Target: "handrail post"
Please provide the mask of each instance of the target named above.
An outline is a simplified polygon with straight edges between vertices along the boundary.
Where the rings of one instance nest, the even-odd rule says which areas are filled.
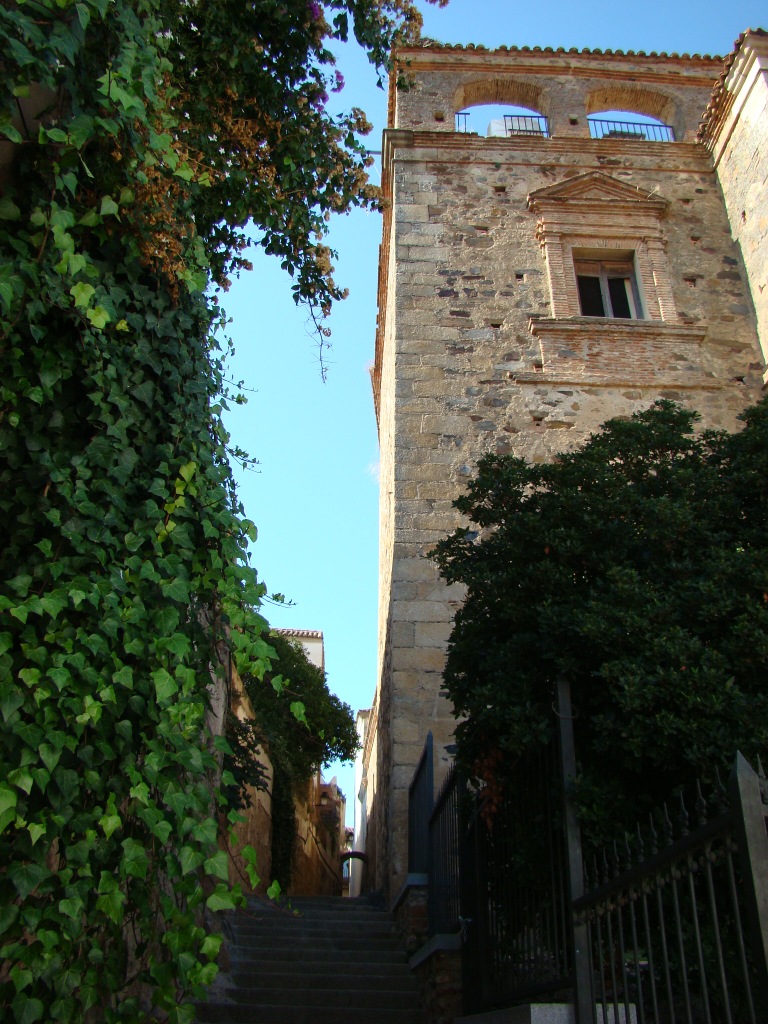
[[[734,828],[738,845],[743,875],[742,882],[746,897],[745,910],[750,933],[754,967],[757,975],[755,993],[764,1013],[768,1012],[768,835],[766,831],[766,809],[762,799],[759,778],[741,753],[737,753],[730,781],[730,796],[734,817]]]
[[[584,872],[580,831],[574,802],[571,795],[571,786],[576,774],[576,763],[570,688],[569,681],[562,677],[557,681],[557,701],[562,772],[564,817],[568,863],[570,898],[572,902],[584,894]],[[594,1003],[587,924],[575,924],[571,908],[575,983],[575,1006],[576,1024],[594,1024]]]

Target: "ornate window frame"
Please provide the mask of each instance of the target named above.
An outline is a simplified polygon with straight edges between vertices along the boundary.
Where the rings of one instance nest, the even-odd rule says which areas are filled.
[[[634,253],[636,280],[641,302],[644,320],[680,323],[675,307],[662,223],[670,204],[668,200],[620,181],[600,171],[593,171],[571,177],[561,182],[535,190],[528,195],[528,207],[537,217],[537,236],[544,251],[549,279],[552,313],[555,320],[581,315],[573,250],[604,252],[606,260],[611,258],[611,249]]]

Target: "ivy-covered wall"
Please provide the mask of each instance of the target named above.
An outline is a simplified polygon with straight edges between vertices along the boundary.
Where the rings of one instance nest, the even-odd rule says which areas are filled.
[[[306,301],[318,324],[343,292],[333,281],[332,253],[323,243],[327,218],[354,205],[376,205],[359,134],[368,128],[361,111],[331,118],[325,107],[329,89],[342,87],[327,42],[353,35],[382,66],[397,35],[412,37],[418,20],[408,0],[284,4],[268,0],[12,0],[0,7],[0,515],[4,528],[0,571],[0,1017],[18,1021],[192,1020],[191,1000],[214,975],[220,937],[210,933],[210,914],[236,905],[218,829],[236,819],[217,783],[226,739],[206,729],[212,673],[226,688],[230,666],[259,680],[273,656],[258,609],[264,590],[248,563],[247,544],[255,531],[238,504],[229,467],[231,453],[221,419],[227,400],[222,364],[226,318],[217,302],[229,274],[244,271],[248,224],[293,277],[296,301]]]

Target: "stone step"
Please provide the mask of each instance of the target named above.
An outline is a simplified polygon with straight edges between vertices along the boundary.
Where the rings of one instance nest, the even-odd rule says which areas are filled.
[[[353,913],[337,913],[332,910],[314,909],[295,907],[291,910],[272,908],[266,905],[251,904],[236,912],[239,916],[262,922],[269,922],[275,925],[283,923],[287,926],[296,922],[303,922],[309,925],[320,925],[345,927],[371,927],[391,925],[391,916],[381,910],[367,909]]]
[[[330,949],[326,946],[274,947],[267,945],[253,946],[245,944],[236,945],[232,944],[229,948],[229,957],[234,969],[235,964],[256,964],[260,962],[271,965],[282,962],[286,964],[301,963],[319,963],[332,961],[342,952],[344,964],[371,964],[390,965],[405,964],[407,959],[405,953],[400,949],[367,949],[363,947],[346,950]]]
[[[391,988],[368,987],[356,988],[339,987],[318,989],[313,993],[304,989],[288,988],[284,989],[243,987],[239,985],[228,988],[223,993],[234,1006],[266,1007],[300,1007],[309,1005],[316,1006],[318,1001],[325,1007],[334,1007],[338,1010],[413,1010],[417,989],[401,990],[397,987]]]
[[[340,1024],[339,1008],[296,1004],[268,1007],[224,1004],[208,1005],[197,1007],[196,1024]],[[419,1009],[397,1010],[363,1007],[358,1010],[352,1008],[347,1012],[360,1012],[360,1024],[425,1024],[425,1016]]]
[[[393,937],[363,937],[357,938],[340,935],[307,935],[299,933],[292,937],[276,937],[272,941],[266,931],[250,932],[235,928],[231,933],[231,941],[241,947],[253,952],[263,949],[278,951],[293,949],[308,951],[315,947],[322,948],[329,952],[348,952],[353,953],[363,948],[373,951],[386,952],[401,949],[400,943]]]
[[[375,988],[400,988],[417,991],[417,983],[404,961],[396,964],[379,964],[368,961],[359,963],[338,965],[336,970],[319,970],[324,962],[320,961],[311,964],[312,970],[307,970],[308,962],[303,960],[295,970],[265,969],[255,973],[252,964],[233,962],[232,969],[226,976],[232,979],[232,984],[239,987],[268,988],[306,988],[319,990],[347,983],[352,988],[362,987],[363,982]]]
[[[377,919],[367,923],[336,921],[309,920],[300,918],[289,920],[280,919],[273,921],[269,919],[255,917],[243,912],[237,912],[227,920],[229,925],[253,932],[258,931],[275,935],[286,936],[300,934],[313,935],[317,934],[363,936],[396,937],[397,933],[390,921]]]
[[[302,898],[291,901],[290,909],[251,899],[247,908],[228,915],[224,923],[228,968],[210,988],[207,1004],[196,1007],[199,1024],[337,1024],[344,1019],[358,1019],[365,1024],[424,1024],[418,989],[390,915],[367,901],[352,901],[330,898]]]

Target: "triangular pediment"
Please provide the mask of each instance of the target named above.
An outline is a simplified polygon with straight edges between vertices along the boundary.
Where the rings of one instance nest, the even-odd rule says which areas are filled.
[[[550,202],[599,203],[630,203],[634,206],[640,206],[660,212],[669,207],[669,201],[656,194],[626,183],[600,171],[592,171],[567,178],[560,182],[532,191],[528,197],[529,208],[535,212],[541,206]]]

